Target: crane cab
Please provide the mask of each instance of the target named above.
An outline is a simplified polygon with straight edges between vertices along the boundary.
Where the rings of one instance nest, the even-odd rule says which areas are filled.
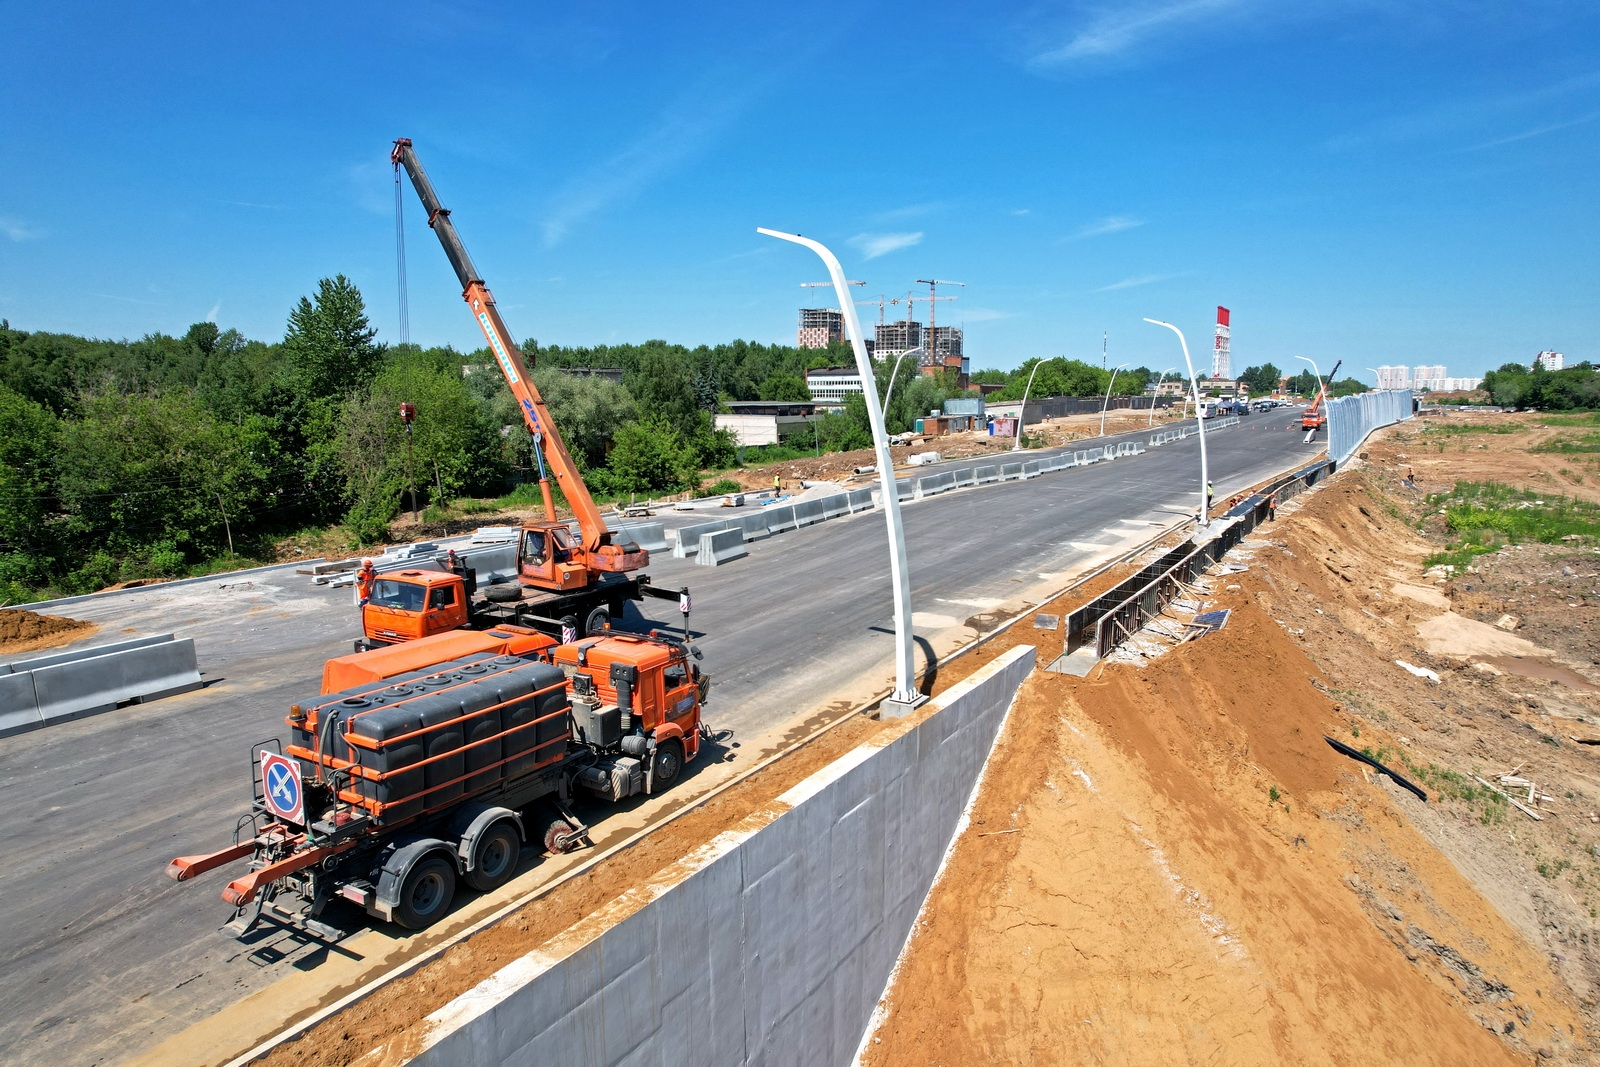
[[[582,588],[589,583],[589,569],[585,561],[584,547],[565,523],[547,521],[525,525],[522,530],[518,553],[518,573],[523,583],[545,589],[560,591]]]

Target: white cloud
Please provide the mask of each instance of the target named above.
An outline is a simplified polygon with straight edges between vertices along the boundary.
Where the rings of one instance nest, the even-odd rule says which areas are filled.
[[[878,220],[886,222],[923,216],[947,209],[949,205],[942,202],[929,202],[903,206],[883,212],[876,216]]]
[[[1360,149],[1379,144],[1396,144],[1463,135],[1497,122],[1517,121],[1519,116],[1578,97],[1592,94],[1600,85],[1600,71],[1581,74],[1546,85],[1496,96],[1452,100],[1444,105],[1386,117],[1328,139],[1323,146],[1335,152]],[[1575,119],[1550,123],[1509,136],[1473,145],[1463,150],[1470,151],[1511,143],[1587,122],[1600,116],[1589,114]],[[1519,119],[1523,122],[1530,121],[1530,116]]]
[[[1071,239],[1078,240],[1120,232],[1144,225],[1144,220],[1123,216],[1109,216],[1085,225],[1071,235]]]
[[[21,221],[13,218],[5,217],[0,217],[0,232],[13,242],[21,242],[39,237],[39,232]]]
[[[1106,292],[1142,286],[1167,280],[1181,276],[1175,272],[1165,274],[1152,274],[1133,276],[1111,284],[1094,289],[1093,292]]]
[[[919,244],[925,235],[921,231],[898,233],[862,233],[850,238],[848,243],[862,252],[865,258],[870,260],[898,250]]]
[[[1160,36],[1173,34],[1193,26],[1204,26],[1219,19],[1230,19],[1248,9],[1261,6],[1261,0],[1165,0],[1161,2],[1100,9],[1072,34],[1065,44],[1034,56],[1033,65],[1043,67],[1057,67],[1121,55]]]
[[[1031,209],[1023,208],[1010,211],[1013,216],[1025,216],[1031,213]]]
[[[215,324],[218,318],[222,304],[220,300],[215,303],[207,314],[205,321]]]

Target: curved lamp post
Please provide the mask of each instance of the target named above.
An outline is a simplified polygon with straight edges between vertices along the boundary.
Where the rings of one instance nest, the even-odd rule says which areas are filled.
[[[1039,368],[1046,360],[1040,359],[1030,373],[1019,410],[1017,429],[1013,451],[1020,450],[1022,446],[1022,430],[1025,417],[1025,410],[1026,400],[1031,389],[1031,383]]]
[[[1205,420],[1199,417],[1199,407],[1198,386],[1194,371],[1191,357],[1182,331],[1176,325],[1146,317],[1144,321],[1172,330],[1178,336],[1184,357],[1197,409],[1197,426],[1199,435],[1201,470],[1200,505],[1198,511],[1198,525],[1203,529],[1207,527],[1209,522],[1207,492],[1209,481],[1204,425]]]
[[[1320,394],[1323,384],[1320,374],[1320,370],[1314,360],[1308,357],[1300,356],[1295,357],[1311,364],[1317,381],[1317,389]]]
[[[903,715],[928,699],[916,691],[911,621],[912,614],[906,549],[891,454],[889,450],[883,412],[878,399],[871,362],[866,352],[859,321],[847,287],[848,283],[839,261],[830,250],[819,242],[802,236],[758,227],[758,233],[804,246],[819,256],[827,267],[840,304],[860,376],[876,455],[890,550],[890,560],[896,642],[894,694],[883,704],[881,713],[894,718]]]
[[[901,353],[896,359],[882,405],[886,416],[887,410],[892,401],[892,394],[901,362],[908,356],[917,354],[920,363],[921,354],[925,354],[925,348],[919,346]]]
[[[1099,436],[1103,437],[1105,432],[1105,422],[1106,412],[1112,388],[1117,374],[1121,369],[1125,369],[1129,364],[1125,363],[1113,369],[1103,403],[1100,424]]]

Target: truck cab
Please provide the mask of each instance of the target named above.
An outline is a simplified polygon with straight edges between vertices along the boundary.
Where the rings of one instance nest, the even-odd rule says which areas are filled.
[[[468,621],[468,591],[462,575],[429,567],[384,573],[373,581],[371,595],[362,609],[363,630],[370,640],[385,643],[398,643],[431,636],[464,627]]]
[[[546,521],[524,525],[518,552],[518,573],[523,582],[545,590],[564,591],[583,587],[589,583],[589,569],[585,562],[581,544],[566,523]]]

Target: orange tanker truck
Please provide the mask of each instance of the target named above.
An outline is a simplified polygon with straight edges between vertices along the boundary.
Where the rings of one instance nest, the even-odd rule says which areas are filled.
[[[251,749],[252,804],[235,828],[233,845],[211,854],[174,858],[166,873],[179,882],[243,859],[248,869],[222,889],[222,899],[236,910],[225,931],[239,938],[265,918],[335,940],[345,934],[318,918],[336,896],[374,916],[418,931],[444,916],[460,881],[481,892],[496,889],[514,876],[522,844],[531,837],[553,853],[568,851],[586,838],[589,829],[568,807],[575,790],[612,802],[665,790],[698,754],[706,732],[701,718],[711,679],[698,666],[699,652],[689,641],[662,632],[640,635],[604,632],[562,645],[537,630],[508,625],[481,631],[455,631],[326,662],[321,693],[288,708],[289,741],[263,741]]]

